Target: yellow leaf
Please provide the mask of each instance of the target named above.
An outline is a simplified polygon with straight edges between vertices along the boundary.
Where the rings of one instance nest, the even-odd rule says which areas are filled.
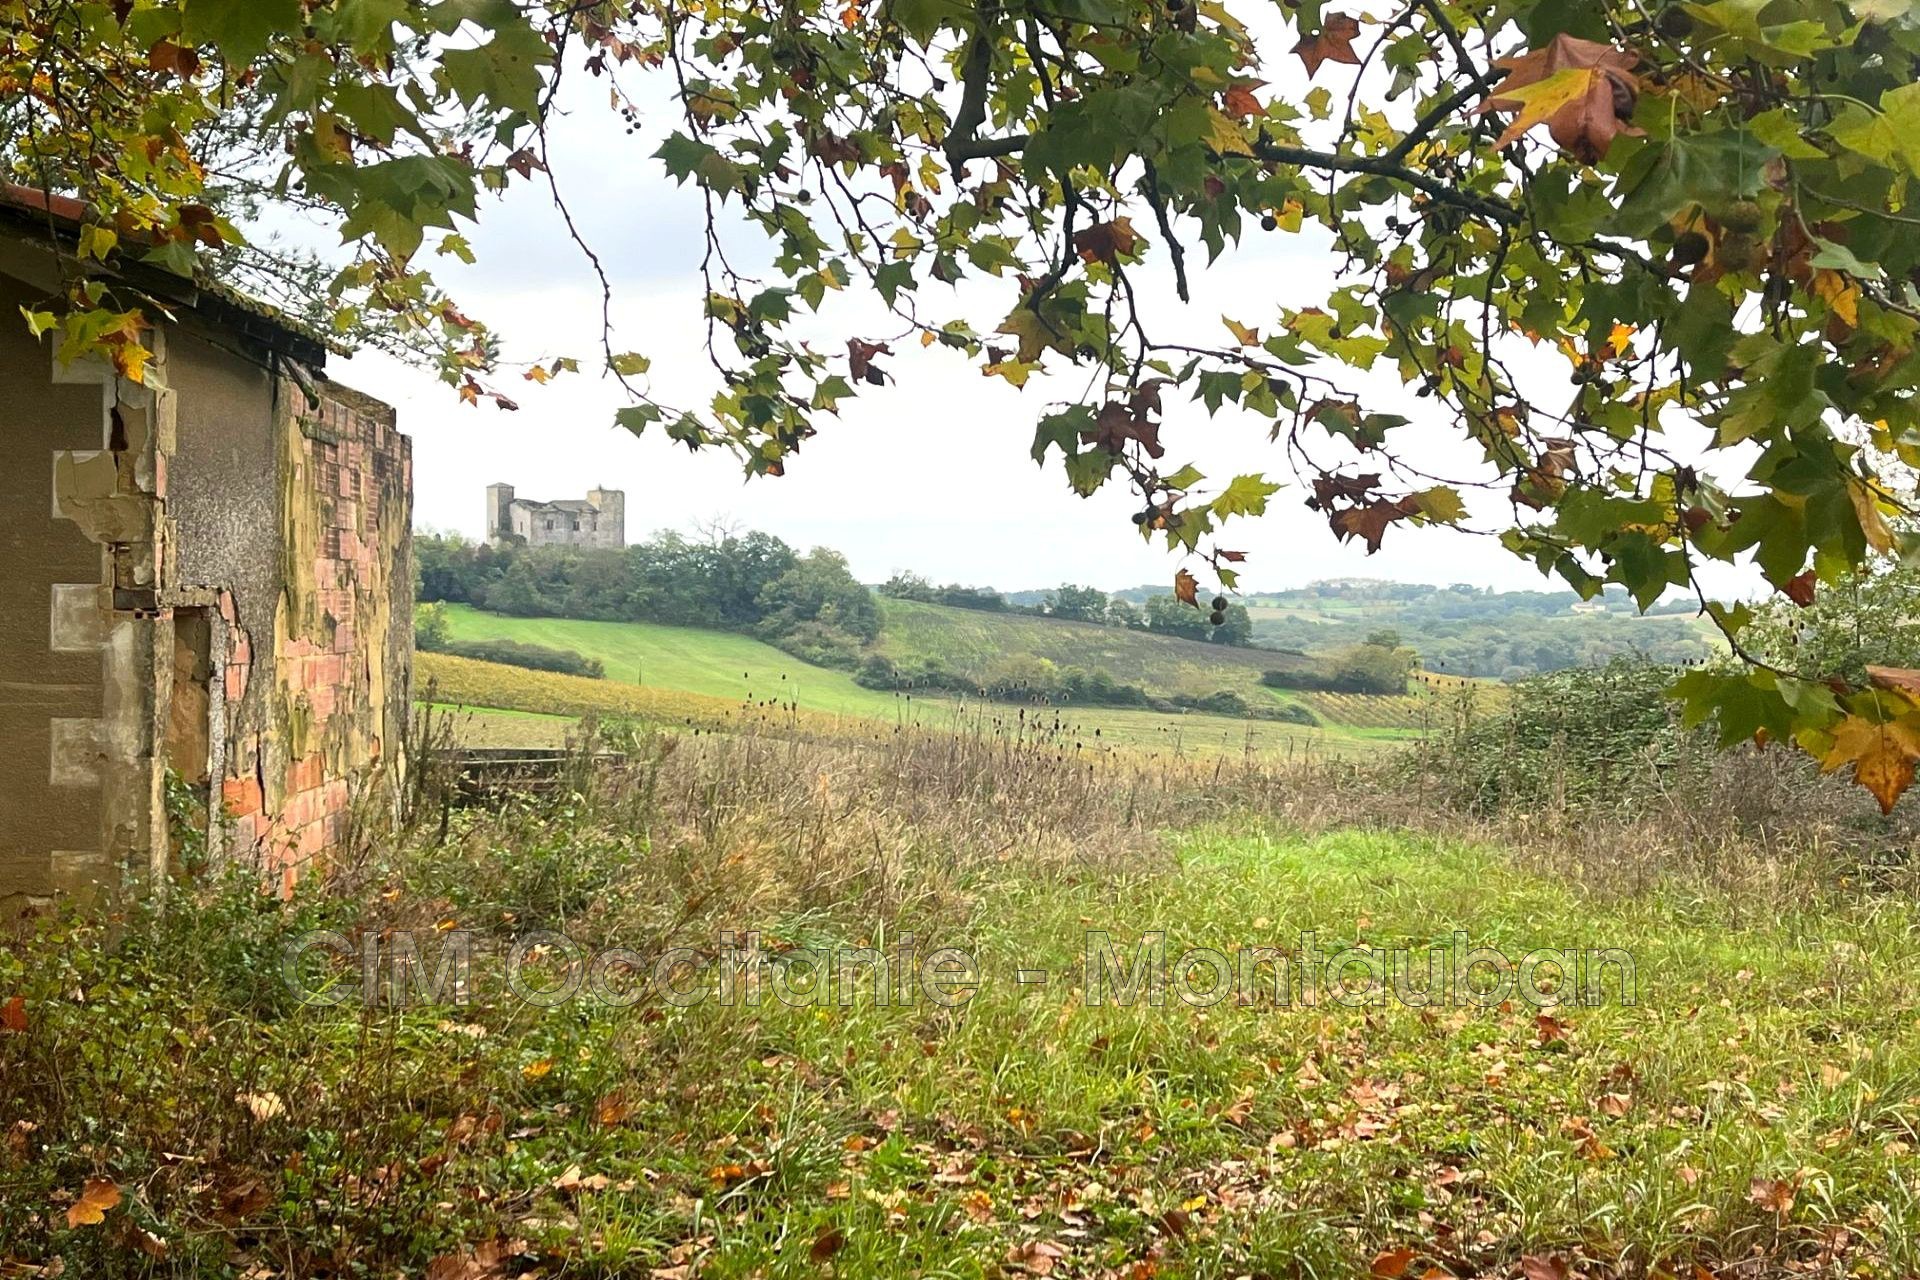
[[[1245,326],[1230,318],[1223,315],[1221,320],[1232,333],[1240,345],[1247,346],[1253,346],[1258,345],[1260,340],[1258,330]]]
[[[1485,105],[1491,108],[1505,110],[1518,108],[1518,114],[1495,143],[1496,149],[1506,147],[1535,126],[1544,123],[1561,110],[1588,97],[1594,90],[1596,80],[1605,79],[1605,72],[1600,66],[1577,66],[1566,68],[1531,84],[1504,91]]]
[[[1833,733],[1832,744],[1822,762],[1823,771],[1831,772],[1852,763],[1854,781],[1875,796],[1885,814],[1890,814],[1898,798],[1912,785],[1920,755],[1920,727],[1903,720],[1877,724],[1858,715],[1849,715]]]
[[[1289,196],[1276,216],[1276,224],[1279,229],[1289,232],[1296,233],[1300,231],[1303,222],[1304,208],[1299,200]]]
[[[70,1229],[88,1225],[97,1225],[103,1221],[106,1212],[119,1205],[122,1199],[120,1190],[114,1180],[103,1178],[89,1178],[85,1182],[81,1196],[67,1209],[66,1218]]]
[[[1633,326],[1617,323],[1611,329],[1609,344],[1615,357],[1623,356],[1630,350],[1633,337],[1636,331]]]
[[[539,1079],[550,1073],[553,1068],[553,1062],[549,1059],[540,1059],[527,1064],[522,1070],[522,1074],[525,1079],[532,1080]]]
[[[1827,303],[1831,312],[1850,327],[1857,327],[1860,290],[1850,277],[1843,273],[1823,268],[1816,271],[1812,281],[1813,291]]]
[[[1252,155],[1245,132],[1240,126],[1218,109],[1209,107],[1209,132],[1205,140],[1208,146],[1217,154]]]
[[[1864,538],[1873,550],[1883,553],[1891,553],[1895,546],[1895,537],[1880,508],[1879,495],[1870,484],[1849,476],[1847,486]]]
[[[112,252],[117,244],[118,238],[115,232],[106,228],[92,225],[82,226],[78,236],[77,247],[81,258],[91,257],[104,261]]]
[[[116,344],[110,348],[111,359],[118,373],[133,383],[144,384],[146,365],[152,353],[138,343],[129,341]]]
[[[1031,374],[1041,367],[1037,362],[1032,363],[1010,360],[988,365],[982,371],[984,376],[999,376],[1017,388],[1023,388]]]

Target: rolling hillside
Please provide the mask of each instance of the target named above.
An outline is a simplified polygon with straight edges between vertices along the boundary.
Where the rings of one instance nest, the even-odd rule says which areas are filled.
[[[1224,690],[1239,693],[1251,703],[1290,701],[1259,683],[1263,671],[1307,666],[1308,660],[1298,655],[1212,644],[1141,631],[1020,614],[996,613],[895,599],[882,600],[885,625],[877,650],[899,665],[917,667],[936,663],[951,671],[979,678],[989,674],[996,664],[1016,656],[1041,657],[1059,666],[1104,671],[1122,684],[1137,685],[1158,696],[1205,695]]]
[[[444,703],[566,715],[598,711],[672,722],[692,716],[695,723],[718,727],[734,710],[768,703],[790,704],[798,714],[897,723],[904,715],[921,722],[954,715],[965,704],[990,721],[1056,724],[1065,738],[1152,750],[1171,749],[1216,754],[1246,750],[1367,749],[1402,736],[1419,722],[1398,704],[1421,700],[1380,699],[1374,713],[1349,722],[1331,719],[1320,728],[1271,721],[1107,707],[1031,708],[865,689],[847,673],[806,664],[767,644],[739,634],[650,624],[507,617],[460,606],[447,607],[451,635],[462,642],[503,639],[569,649],[605,663],[607,679],[599,681],[531,672],[422,654],[422,680],[439,673],[443,682],[430,696]],[[1018,646],[1058,643],[1058,630],[1096,633],[1088,641],[1117,641],[1111,652],[1129,665],[1111,671],[1177,691],[1187,679],[1210,691],[1230,687],[1278,703],[1284,696],[1257,684],[1267,654],[1040,619],[978,616],[980,622],[1016,625],[986,633],[1009,651],[1035,652]],[[980,631],[956,627],[951,644],[939,636],[947,614],[970,623],[976,614],[932,606],[909,606],[902,626],[918,646],[958,654],[982,643]],[[1161,649],[1176,655],[1175,663],[1157,673],[1151,655]],[[1310,704],[1315,695],[1284,695]]]

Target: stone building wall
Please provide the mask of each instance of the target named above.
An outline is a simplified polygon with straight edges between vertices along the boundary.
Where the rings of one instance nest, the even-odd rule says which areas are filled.
[[[269,344],[192,316],[149,335],[156,358],[146,385],[133,384],[99,363],[59,364],[49,339],[34,340],[20,324],[0,324],[0,491],[11,517],[0,525],[0,753],[0,908],[61,893],[142,891],[171,871],[164,788],[169,769],[206,796],[209,850],[259,860],[281,885],[350,839],[353,818],[397,794],[409,700],[411,640],[410,451],[390,408],[322,379]],[[49,292],[48,258],[0,235],[0,308],[7,314]]]

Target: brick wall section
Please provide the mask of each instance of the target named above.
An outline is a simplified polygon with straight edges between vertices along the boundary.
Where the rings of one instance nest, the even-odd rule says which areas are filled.
[[[285,581],[276,613],[271,697],[247,701],[254,637],[230,627],[226,669],[228,707],[266,706],[267,724],[237,724],[224,793],[235,845],[254,844],[287,888],[317,859],[341,849],[348,838],[353,807],[381,782],[397,778],[402,761],[411,632],[411,568],[409,550],[411,451],[389,408],[340,388],[325,385],[321,405],[309,408],[302,393],[287,387],[280,480]]]

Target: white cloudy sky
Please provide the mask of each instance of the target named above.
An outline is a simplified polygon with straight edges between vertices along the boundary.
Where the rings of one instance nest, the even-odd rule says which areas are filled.
[[[433,377],[369,355],[335,363],[334,375],[396,405],[415,446],[416,526],[477,536],[483,527],[483,486],[498,479],[535,498],[573,497],[596,485],[626,490],[629,538],[720,517],[777,534],[797,546],[828,545],[844,551],[865,581],[908,568],[931,578],[1017,589],[1080,581],[1110,588],[1170,580],[1178,561],[1140,540],[1127,518],[1136,502],[1122,486],[1083,502],[1069,492],[1057,460],[1040,469],[1028,459],[1033,424],[1048,402],[1077,393],[1079,381],[1035,379],[1022,391],[983,376],[959,354],[913,347],[882,361],[897,383],[865,390],[791,460],[785,478],[746,481],[728,454],[691,455],[657,435],[639,440],[611,426],[618,388],[592,376],[561,378],[542,389],[509,372],[501,386],[523,406],[516,414],[462,405]],[[583,230],[613,275],[618,346],[651,356],[654,393],[674,404],[703,405],[718,384],[701,351],[701,217],[697,195],[674,186],[649,157],[671,126],[671,112],[650,112],[639,134],[624,134],[595,86],[581,109],[554,122],[555,173]],[[437,271],[468,312],[502,331],[510,359],[598,352],[599,288],[540,185],[520,183],[469,231],[479,264],[468,269],[446,258]],[[1395,529],[1378,555],[1337,543],[1291,485],[1263,519],[1231,525],[1220,544],[1249,552],[1242,590],[1278,589],[1337,574],[1529,588],[1554,586],[1487,537],[1441,529]],[[1155,335],[1185,333],[1217,345],[1222,313],[1264,329],[1280,306],[1307,306],[1324,297],[1336,265],[1323,236],[1254,232],[1243,249],[1195,275],[1193,304],[1182,309],[1168,291]],[[1259,423],[1208,418],[1198,406],[1169,403],[1163,439],[1222,483],[1236,472],[1287,469]],[[1415,417],[1398,442],[1440,468],[1456,458],[1447,421],[1383,379],[1370,406]],[[824,348],[839,351],[849,333],[872,339],[897,331],[869,302],[836,299],[816,331]],[[998,281],[968,317],[989,332],[1013,299]],[[1484,493],[1469,501],[1496,520],[1505,506]],[[733,242],[750,263],[751,236]]]

